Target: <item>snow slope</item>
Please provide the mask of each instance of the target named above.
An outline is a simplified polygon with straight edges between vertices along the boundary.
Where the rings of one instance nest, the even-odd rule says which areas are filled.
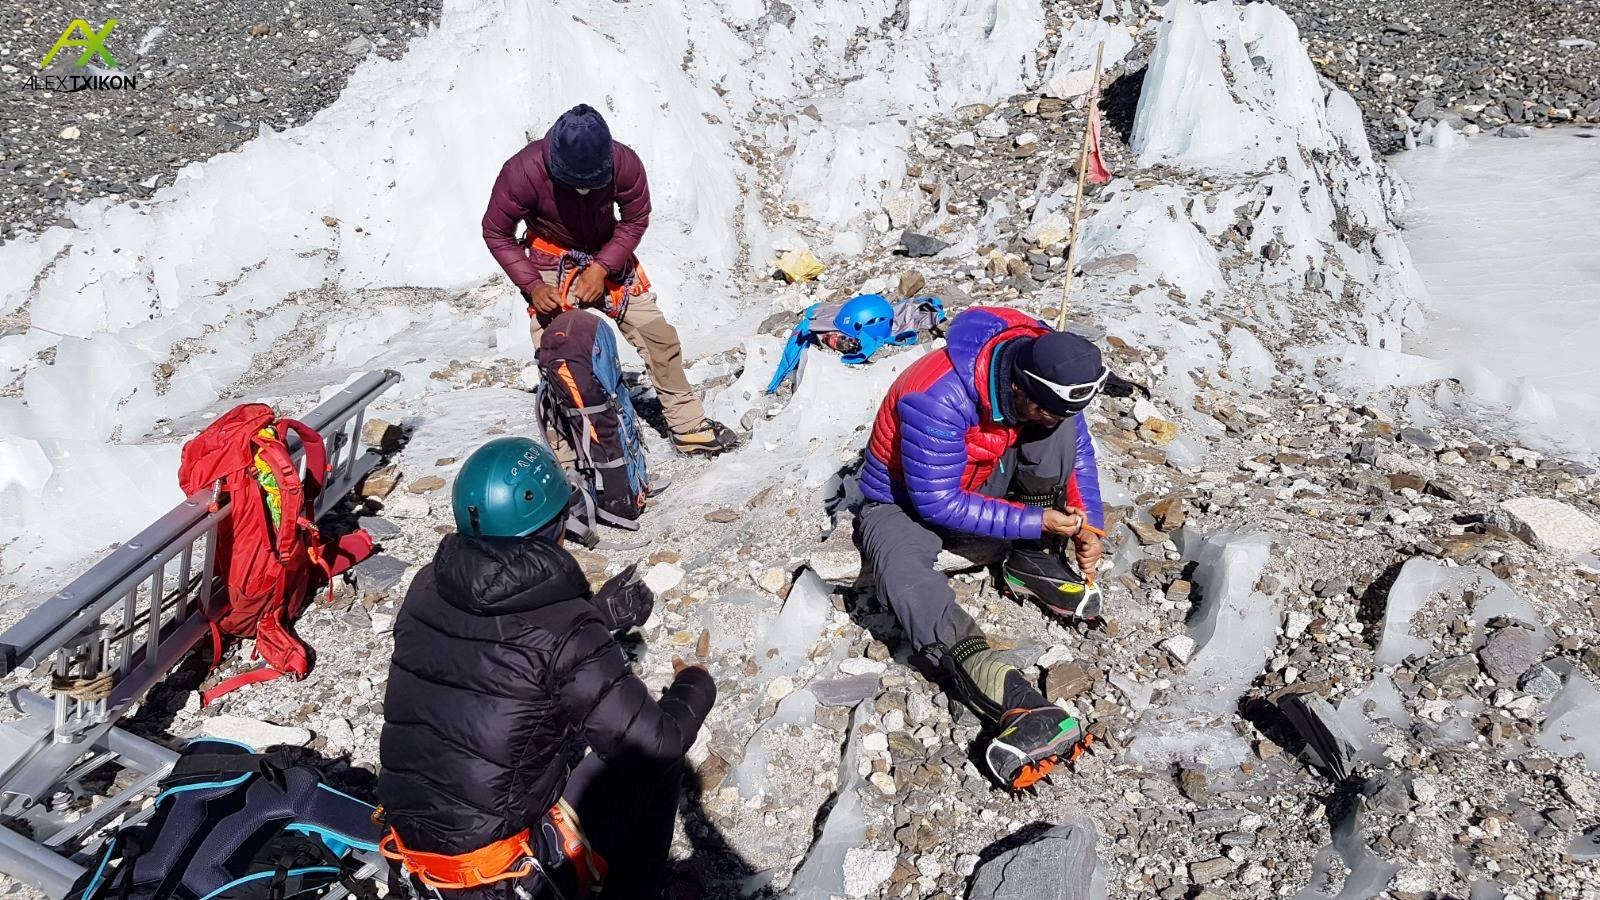
[[[1417,199],[1406,220],[1407,242],[1429,291],[1427,323],[1407,350],[1440,362],[1438,369],[1462,380],[1470,394],[1509,410],[1536,441],[1592,456],[1600,447],[1600,396],[1593,387],[1600,371],[1600,231],[1600,133],[1588,129],[1538,130],[1526,141],[1479,137],[1453,149],[1422,147],[1401,155],[1396,164]]]
[[[747,252],[762,256],[770,194],[755,190],[742,147],[754,140],[774,155],[789,151],[787,194],[846,200],[807,211],[829,226],[857,222],[903,177],[906,117],[1016,92],[1039,77],[1033,53],[1043,27],[1040,3],[991,0],[795,0],[784,20],[753,0],[643,0],[629,4],[450,0],[436,29],[398,60],[368,59],[337,102],[302,128],[263,134],[240,152],[193,164],[143,206],[96,201],[71,214],[82,230],[56,229],[0,247],[0,315],[25,310],[29,328],[0,338],[0,580],[31,584],[127,536],[177,500],[175,432],[195,430],[184,418],[213,408],[258,354],[302,329],[328,330],[314,375],[333,383],[362,368],[430,359],[529,355],[517,300],[499,279],[482,290],[480,309],[422,315],[397,303],[328,308],[326,298],[393,286],[460,288],[494,278],[498,271],[478,238],[482,207],[501,162],[574,102],[602,108],[649,165],[656,212],[641,251],[666,309],[683,332],[689,354],[730,346],[754,315],[730,276]],[[820,119],[795,115],[809,105],[821,110]]]

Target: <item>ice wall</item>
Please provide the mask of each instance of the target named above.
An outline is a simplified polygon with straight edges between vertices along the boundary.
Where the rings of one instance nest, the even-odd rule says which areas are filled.
[[[1375,663],[1380,666],[1397,665],[1410,656],[1430,653],[1432,646],[1430,641],[1413,633],[1418,614],[1436,597],[1449,608],[1465,607],[1465,592],[1471,591],[1476,598],[1473,605],[1474,618],[1481,623],[1495,616],[1506,616],[1538,627],[1541,620],[1532,604],[1509,584],[1485,569],[1453,567],[1431,559],[1417,557],[1406,561],[1389,590],[1384,616],[1384,628],[1375,655]],[[1541,628],[1537,646],[1541,649],[1547,642]]]
[[[1104,305],[1127,309],[1107,325],[1110,334],[1166,352],[1156,390],[1178,408],[1188,408],[1198,388],[1192,373],[1235,369],[1228,381],[1211,380],[1212,387],[1263,385],[1280,366],[1256,335],[1283,332],[1294,323],[1296,295],[1329,311],[1312,324],[1329,342],[1301,356],[1311,361],[1349,347],[1395,347],[1422,291],[1393,218],[1405,201],[1403,188],[1384,164],[1373,159],[1354,99],[1318,76],[1289,17],[1271,5],[1175,0],[1167,5],[1144,81],[1130,141],[1141,165],[1177,170],[1154,185],[1135,177],[1115,180],[1100,194],[1101,209],[1085,222],[1081,259],[1132,258],[1131,269],[1090,279],[1085,290],[1100,292]],[[1248,330],[1224,339],[1219,307]],[[1199,415],[1189,424],[1202,432],[1211,425]]]
[[[1582,753],[1586,764],[1591,771],[1600,772],[1600,722],[1595,719],[1595,711],[1600,709],[1600,692],[1583,672],[1575,669],[1568,675],[1563,688],[1550,704],[1546,721],[1541,731],[1539,742],[1541,746],[1564,757]]]

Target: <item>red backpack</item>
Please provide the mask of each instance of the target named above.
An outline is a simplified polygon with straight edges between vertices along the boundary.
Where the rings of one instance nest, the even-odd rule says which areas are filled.
[[[266,665],[224,682],[203,695],[205,703],[241,685],[287,675],[300,679],[310,670],[310,648],[291,631],[291,622],[300,614],[315,587],[331,579],[372,553],[372,537],[360,529],[335,542],[325,542],[315,526],[315,502],[327,480],[326,450],[319,432],[298,421],[278,417],[266,404],[247,403],[228,411],[182,447],[179,482],[186,495],[215,486],[214,510],[225,496],[230,502],[229,516],[217,525],[213,551],[216,569],[226,579],[226,598],[206,611],[213,632],[214,660],[220,657],[222,634],[256,640],[254,653]],[[298,435],[303,445],[307,476],[303,481],[284,441],[290,431]]]

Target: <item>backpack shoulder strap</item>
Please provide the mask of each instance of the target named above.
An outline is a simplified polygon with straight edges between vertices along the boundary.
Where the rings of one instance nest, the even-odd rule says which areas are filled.
[[[327,483],[328,475],[327,453],[324,440],[317,430],[297,420],[288,418],[279,418],[276,423],[280,440],[286,440],[288,432],[293,432],[300,438],[303,448],[306,474],[305,479],[308,488],[305,492],[307,501],[313,503]]]
[[[298,807],[292,827],[300,831],[314,833],[326,843],[331,841],[356,850],[376,851],[381,836],[379,826],[372,820],[377,808],[319,782],[314,790],[305,795]],[[340,848],[329,845],[336,853]]]
[[[280,525],[273,537],[273,552],[286,566],[300,540],[299,522],[304,516],[306,498],[298,467],[289,453],[280,433],[277,439],[253,438],[260,457],[270,469],[276,481],[280,500]]]

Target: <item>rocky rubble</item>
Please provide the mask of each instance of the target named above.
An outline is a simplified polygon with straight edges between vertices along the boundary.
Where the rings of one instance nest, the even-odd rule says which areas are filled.
[[[1600,121],[1600,8],[1580,0],[1501,0],[1489,3],[1464,3],[1451,0],[1393,0],[1379,4],[1353,4],[1312,0],[1284,0],[1280,5],[1293,16],[1321,73],[1351,93],[1362,106],[1375,149],[1388,152],[1403,146],[1411,123],[1442,122],[1471,134],[1511,126]]]
[[[54,2],[10,6],[0,17],[0,116],[6,124],[0,147],[0,240],[70,221],[60,215],[64,206],[106,196],[137,200],[149,197],[186,165],[237,148],[264,127],[277,131],[304,122],[338,96],[353,68],[371,53],[394,59],[438,18],[440,2],[403,3],[387,0],[352,3],[311,0],[269,9],[246,3],[179,4],[160,0],[105,12]],[[75,51],[63,52],[42,72],[37,65],[72,19],[113,13],[119,22],[105,40],[121,74],[135,77],[136,87],[126,90],[52,90],[43,77],[113,72],[106,68],[74,69]]]

